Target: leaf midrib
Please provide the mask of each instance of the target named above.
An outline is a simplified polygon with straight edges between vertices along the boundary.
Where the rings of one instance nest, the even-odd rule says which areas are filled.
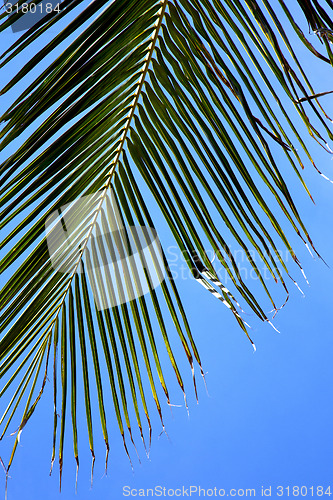
[[[123,131],[122,137],[110,170],[107,181],[104,187],[101,195],[101,199],[97,208],[87,236],[83,245],[80,255],[64,292],[63,297],[60,303],[53,319],[49,327],[49,335],[63,305],[72,282],[80,263],[90,237],[94,228],[104,200],[111,183],[112,178],[115,171],[121,155],[134,113],[140,97],[142,89],[155,47],[165,12],[169,0],[161,0],[161,7],[159,12],[155,30],[152,35],[149,50],[145,60],[141,75],[139,79],[137,89],[134,95],[134,99],[129,113],[127,117],[127,121]]]

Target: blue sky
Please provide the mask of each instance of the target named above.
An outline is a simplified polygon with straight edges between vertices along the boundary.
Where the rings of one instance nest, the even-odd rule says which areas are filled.
[[[96,414],[95,448],[96,458],[93,488],[90,488],[90,460],[88,443],[84,430],[83,404],[79,416],[79,425],[83,430],[79,443],[80,461],[78,491],[75,497],[75,463],[72,451],[70,424],[68,426],[62,496],[58,492],[58,466],[49,478],[53,423],[52,384],[47,384],[44,398],[24,432],[10,474],[8,494],[11,499],[59,498],[72,499],[103,498],[121,500],[124,485],[137,490],[160,486],[169,489],[200,487],[206,489],[223,489],[230,495],[230,489],[255,489],[257,497],[261,495],[261,488],[272,487],[272,498],[278,498],[278,487],[306,486],[310,497],[311,486],[333,490],[332,468],[333,460],[333,439],[332,420],[333,414],[332,365],[333,345],[332,311],[333,305],[333,221],[333,185],[325,180],[307,163],[303,174],[317,205],[312,205],[296,182],[285,159],[281,156],[281,169],[301,210],[304,221],[317,248],[329,265],[330,269],[318,259],[314,260],[291,232],[287,233],[293,241],[311,286],[306,285],[298,269],[291,265],[292,274],[305,292],[305,297],[289,282],[291,296],[287,305],[276,317],[274,323],[280,333],[248,316],[246,320],[253,326],[252,337],[257,347],[255,353],[229,311],[191,279],[178,280],[177,285],[181,292],[207,376],[208,396],[198,374],[199,405],[196,404],[191,384],[191,373],[179,346],[178,352],[189,403],[189,417],[171,371],[167,372],[172,402],[177,405],[171,409],[164,403],[164,416],[168,437],[162,433],[158,417],[150,401],[153,430],[152,446],[149,461],[136,435],[141,465],[131,449],[134,472],[124,451],[120,437],[111,416],[109,426],[111,450],[109,459],[108,476],[104,477],[104,459],[105,449]],[[332,89],[332,68],[321,64],[301,50],[301,60],[308,68],[313,85],[318,92]],[[333,157],[319,147],[308,137],[318,168],[333,179]],[[160,238],[167,249],[175,245],[161,217],[157,215]],[[1,455],[7,453],[15,437],[6,435],[1,444]],[[18,36],[8,31],[1,34],[1,46],[12,42]],[[327,95],[322,101],[328,114],[333,116],[333,98]],[[2,74],[1,84],[8,80],[8,74]],[[0,477],[0,486],[4,484],[5,474]],[[7,104],[2,97],[1,108]]]

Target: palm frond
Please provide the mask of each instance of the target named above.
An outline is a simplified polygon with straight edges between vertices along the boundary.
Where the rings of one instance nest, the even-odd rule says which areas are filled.
[[[250,339],[239,303],[240,298],[263,321],[272,323],[259,300],[242,277],[233,253],[235,246],[242,249],[276,313],[279,309],[252,252],[257,254],[276,282],[280,281],[288,299],[289,270],[278,249],[283,246],[303,273],[292,243],[285,236],[285,227],[291,227],[307,247],[317,253],[282,173],[281,158],[289,165],[305,192],[312,197],[301,175],[304,159],[316,167],[302,130],[295,124],[295,117],[318,144],[332,154],[329,143],[333,136],[328,117],[321,104],[331,88],[314,89],[299,60],[295,43],[286,34],[291,28],[313,57],[331,65],[333,34],[331,1],[324,7],[315,0],[297,1],[314,36],[323,44],[324,52],[315,47],[284,1],[198,0],[115,0],[111,2],[95,0],[85,7],[80,0],[63,0],[59,12],[51,12],[26,31],[3,52],[0,61],[2,71],[25,54],[26,62],[0,92],[3,100],[15,93],[15,98],[1,115],[0,148],[5,157],[0,166],[2,180],[0,192],[1,227],[6,233],[0,247],[5,249],[0,268],[9,278],[2,290],[0,373],[5,381],[0,397],[13,394],[1,418],[2,438],[15,416],[18,420],[16,439],[7,467],[8,475],[21,433],[42,396],[48,372],[53,369],[54,391],[54,421],[52,469],[59,437],[59,467],[62,474],[66,414],[70,407],[75,459],[79,467],[77,418],[78,378],[83,381],[87,431],[94,467],[94,456],[91,391],[96,390],[99,416],[108,458],[109,440],[104,392],[109,386],[119,429],[129,457],[125,427],[133,444],[132,426],[137,425],[146,448],[145,424],[151,441],[151,424],[142,373],[147,373],[150,390],[164,429],[162,407],[156,382],[160,383],[168,404],[170,399],[156,338],[160,333],[186,404],[185,387],[165,320],[170,314],[192,371],[196,393],[195,362],[203,375],[201,361],[164,249],[159,260],[151,247],[150,252],[157,271],[165,273],[158,294],[148,274],[138,273],[138,262],[116,264],[115,255],[129,248],[143,259],[138,238],[128,228],[155,228],[152,206],[147,206],[141,187],[144,183],[164,217],[194,279],[229,309],[242,329]],[[44,226],[53,226],[57,210],[65,210],[70,245],[55,232],[56,256],[50,254]],[[233,287],[229,290],[208,255],[212,249]],[[6,13],[1,14],[1,32],[25,14],[21,12],[6,19]],[[115,283],[122,283],[127,300],[116,301]],[[57,34],[40,44],[51,27],[57,28]],[[26,79],[30,82],[22,92],[14,92]],[[144,244],[149,246],[149,233],[143,233]],[[56,416],[61,402],[60,425]]]

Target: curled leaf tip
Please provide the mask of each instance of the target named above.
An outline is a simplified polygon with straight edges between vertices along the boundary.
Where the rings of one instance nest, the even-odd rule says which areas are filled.
[[[95,455],[93,451],[94,450],[91,450],[92,456],[91,473],[91,479],[90,486],[92,489],[93,481],[94,466],[95,462]]]
[[[280,333],[280,331],[275,327],[271,321],[267,319],[268,322],[271,327],[278,333]]]
[[[107,476],[108,464],[109,451],[110,449],[109,445],[106,441],[106,449],[105,466],[105,476]]]
[[[77,494],[77,488],[78,478],[79,462],[78,456],[75,456],[76,464],[76,469],[75,486],[75,494]]]
[[[52,474],[54,462],[54,459],[51,460],[51,465],[49,473],[50,477]]]
[[[308,286],[310,286],[310,284],[305,274],[303,269],[301,267],[301,271],[304,278]]]

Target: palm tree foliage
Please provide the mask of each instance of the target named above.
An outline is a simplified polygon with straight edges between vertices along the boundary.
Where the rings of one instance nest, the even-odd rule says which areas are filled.
[[[1,228],[8,228],[1,246],[6,249],[0,265],[9,277],[2,291],[0,368],[3,384],[0,395],[8,401],[0,420],[3,437],[11,424],[16,432],[15,444],[6,468],[8,473],[22,431],[41,398],[49,374],[53,373],[54,409],[53,461],[59,448],[60,476],[62,472],[65,424],[72,425],[75,458],[78,464],[77,412],[78,378],[82,377],[90,449],[94,460],[91,392],[96,389],[99,415],[108,454],[109,442],[104,391],[111,389],[116,417],[127,452],[126,432],[132,438],[129,407],[131,403],[143,441],[147,427],[150,440],[151,426],[141,374],[145,371],[163,426],[163,416],[156,382],[161,383],[168,404],[169,395],[155,338],[161,333],[173,368],[184,396],[184,384],[166,328],[165,316],[170,313],[194,375],[194,364],[202,365],[182,303],[164,253],[166,275],[159,294],[151,286],[148,294],[121,305],[98,310],[90,290],[101,285],[98,262],[110,249],[102,243],[97,246],[93,236],[108,228],[108,217],[101,205],[112,188],[123,226],[154,226],[151,206],[147,206],[141,187],[144,181],[164,217],[195,279],[228,307],[247,336],[247,328],[237,301],[239,296],[264,322],[270,319],[241,276],[230,247],[232,239],[244,250],[276,313],[278,309],[250,250],[255,250],[276,281],[280,281],[288,296],[288,269],[277,248],[283,244],[299,268],[300,263],[283,229],[289,224],[308,247],[315,250],[279,168],[279,159],[284,154],[300,183],[310,195],[300,173],[304,159],[314,164],[303,136],[285,106],[290,103],[314,140],[330,152],[327,141],[333,138],[328,118],[319,101],[328,88],[314,90],[286,33],[292,29],[313,58],[332,64],[332,0],[296,0],[305,17],[298,19],[284,0],[113,0],[95,0],[83,8],[80,0],[63,0],[58,11],[49,14],[5,48],[0,60],[2,70],[30,49],[43,33],[73,11],[71,21],[30,54],[25,64],[0,92],[5,97],[32,73],[34,79],[2,114],[1,147],[6,157],[1,164]],[[65,255],[70,271],[64,274],[53,267],[45,238],[45,221],[57,208],[92,193],[98,193],[97,202],[81,214],[85,222],[76,236],[81,243]],[[208,254],[208,243],[233,284],[233,293],[222,283]],[[20,12],[8,19],[3,12],[1,31],[21,16]],[[97,266],[94,276],[83,266],[83,257]],[[322,49],[316,48],[314,39],[320,40]],[[152,327],[157,318],[159,329]],[[259,187],[257,175],[264,188]]]

